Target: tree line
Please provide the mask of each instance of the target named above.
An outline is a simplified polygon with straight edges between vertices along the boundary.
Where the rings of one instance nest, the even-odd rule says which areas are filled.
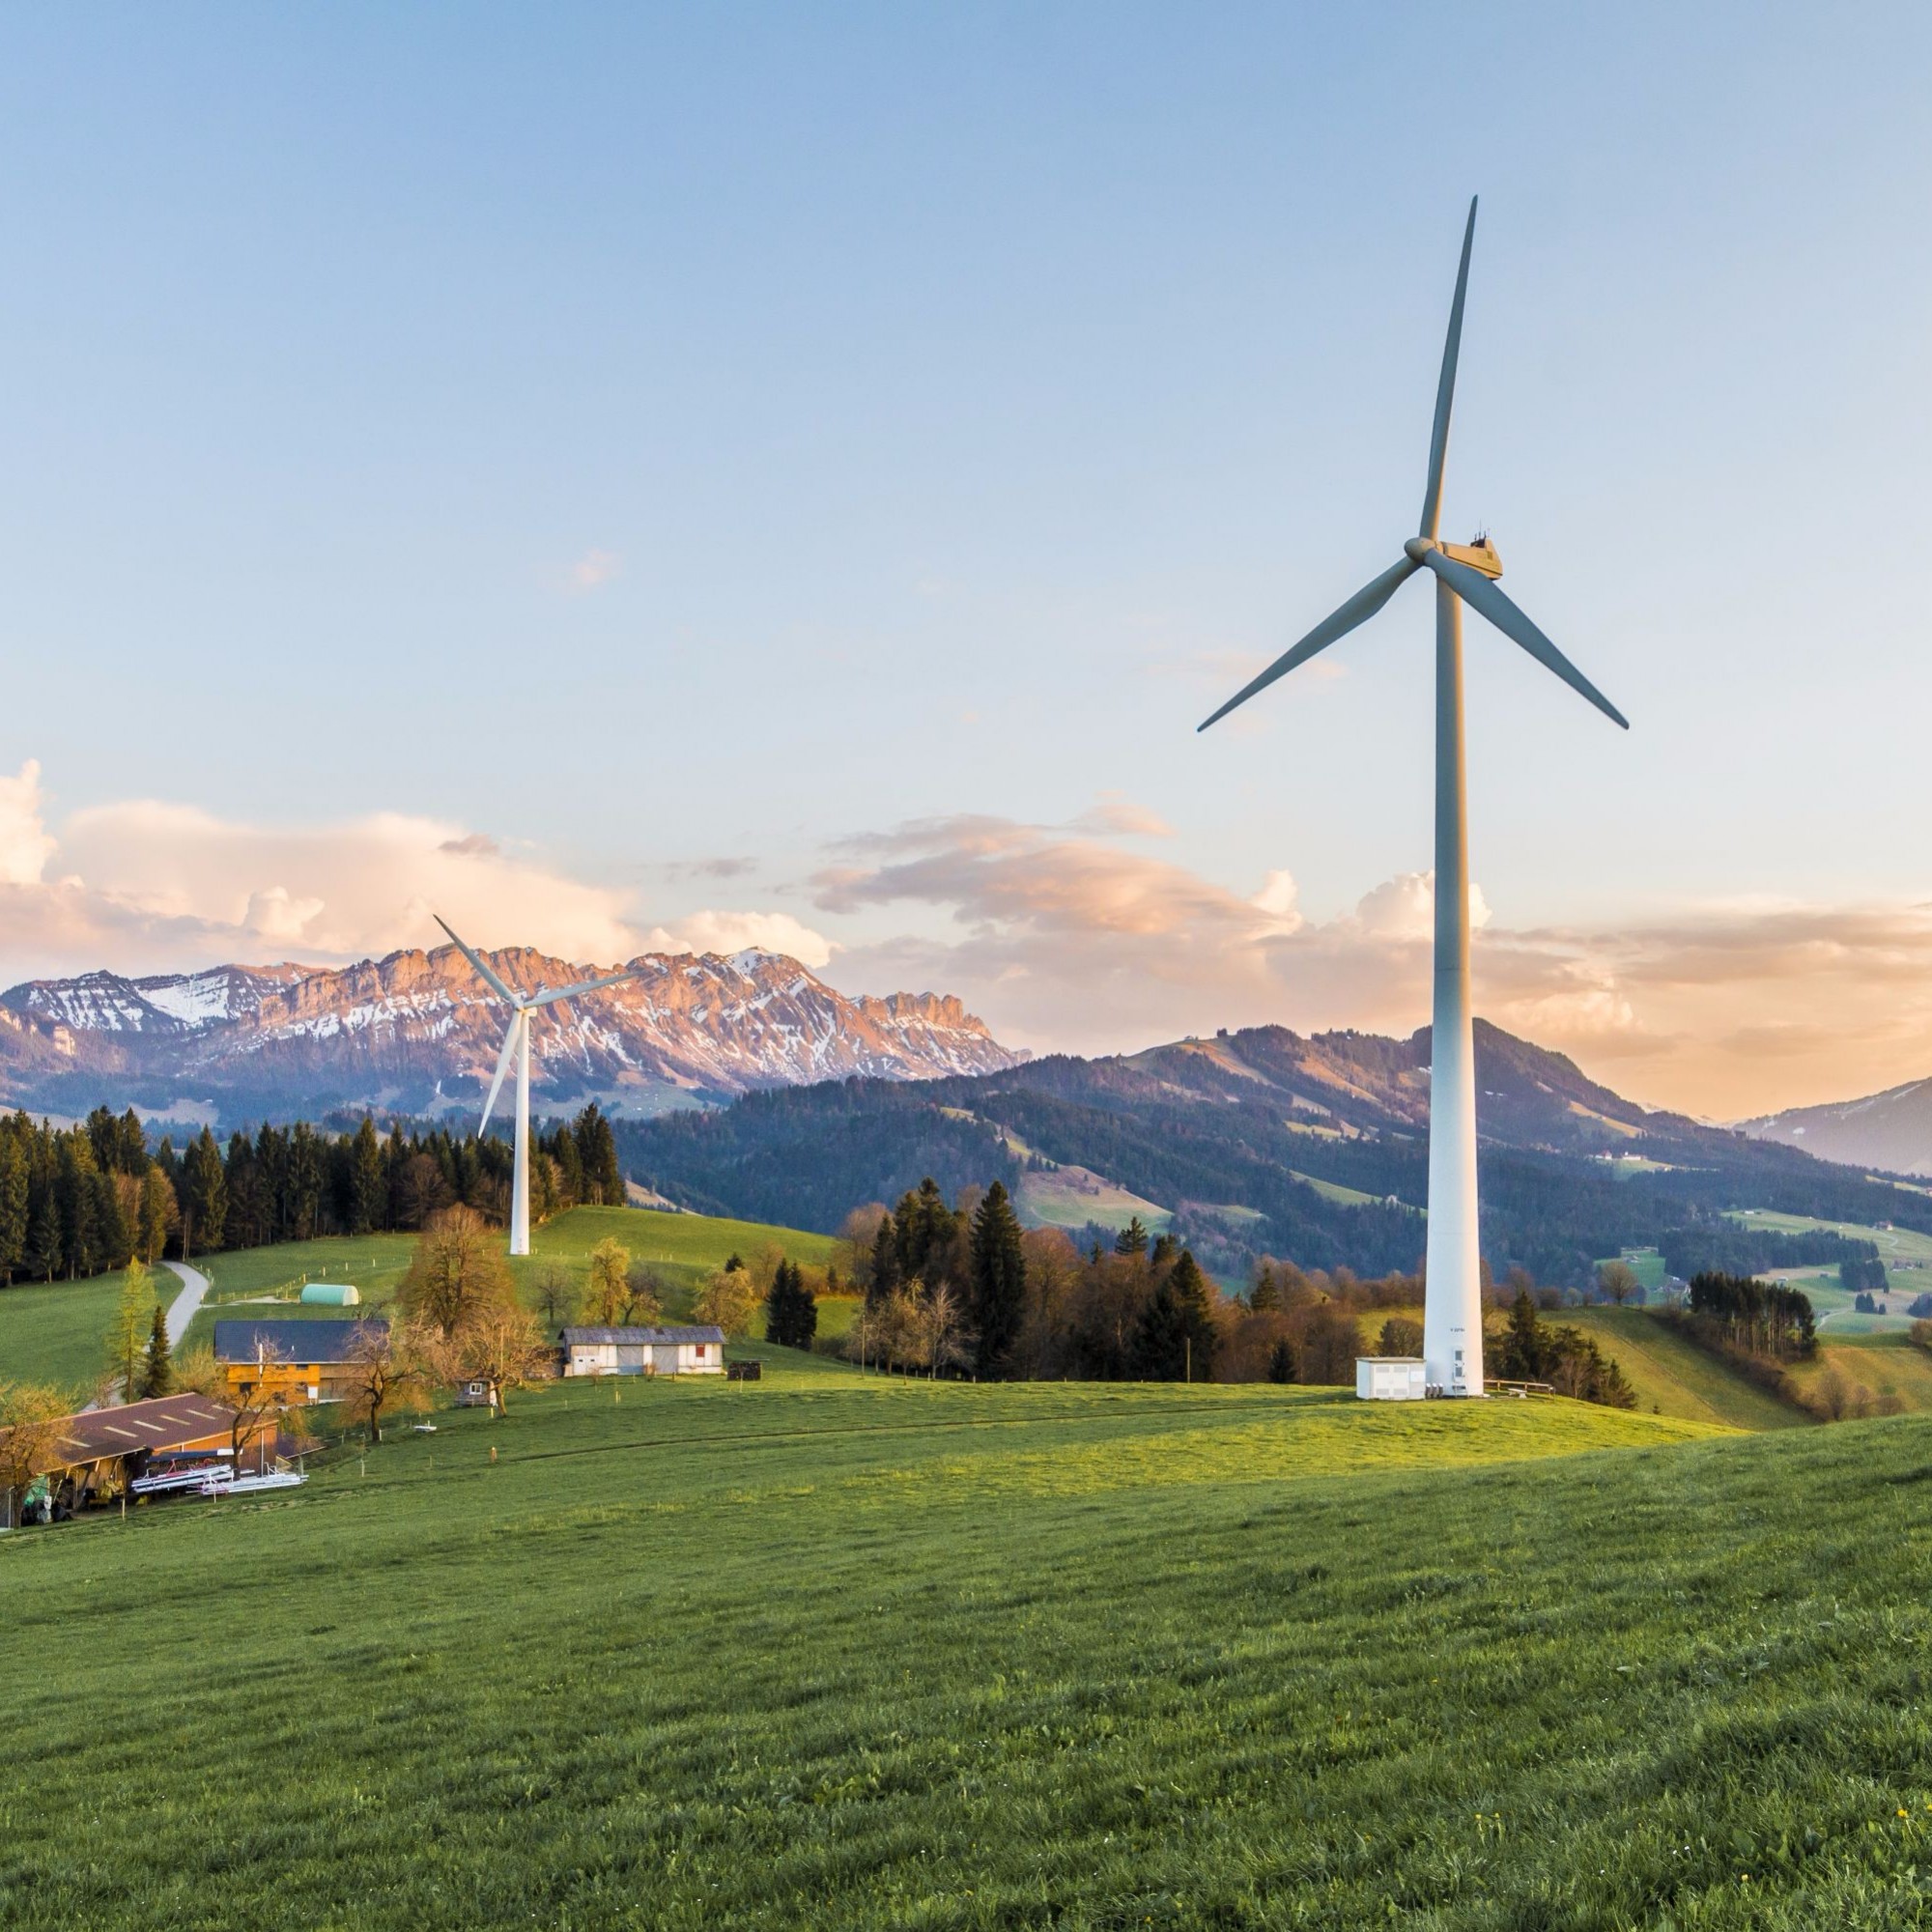
[[[839,1266],[864,1300],[845,1342],[845,1353],[869,1366],[928,1375],[972,1375],[981,1379],[1212,1380],[1350,1384],[1374,1313],[1383,1311],[1376,1352],[1418,1354],[1424,1338],[1411,1313],[1424,1299],[1421,1276],[1398,1271],[1371,1279],[1265,1257],[1254,1264],[1243,1294],[1228,1293],[1208,1277],[1188,1245],[1171,1233],[1152,1235],[1136,1217],[1109,1240],[1079,1245],[1058,1228],[1022,1229],[1003,1182],[965,1187],[951,1204],[930,1177],[890,1208],[876,1202],[849,1212],[839,1233]],[[1495,1337],[1496,1376],[1549,1382],[1563,1393],[1625,1407],[1634,1401],[1626,1378],[1589,1337],[1538,1321],[1532,1280],[1518,1267],[1506,1283],[1516,1304],[1512,1326]]]
[[[77,1126],[62,1128],[20,1113],[0,1119],[0,1281],[75,1279],[122,1268],[133,1257],[147,1264],[232,1248],[263,1246],[327,1235],[422,1230],[444,1208],[462,1206],[496,1223],[507,1220],[514,1155],[505,1139],[395,1125],[383,1136],[367,1115],[354,1130],[332,1135],[302,1122],[232,1133],[224,1148],[206,1125],[180,1150],[166,1137],[151,1148],[139,1116],[98,1107]],[[626,1191],[611,1124],[593,1102],[575,1118],[534,1137],[531,1164],[531,1213],[538,1222],[575,1205],[622,1205]]]

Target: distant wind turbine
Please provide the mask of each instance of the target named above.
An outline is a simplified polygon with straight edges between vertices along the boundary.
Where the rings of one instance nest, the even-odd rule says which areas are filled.
[[[535,1011],[571,998],[598,990],[636,976],[633,968],[553,991],[541,989],[527,998],[512,990],[478,953],[465,942],[438,915],[437,922],[495,993],[513,1010],[479,1127],[479,1134],[486,1129],[514,1054],[518,1067],[516,1098],[515,1155],[509,1247],[512,1257],[529,1254],[529,1211],[528,1179],[530,1019]]]
[[[1407,578],[1423,568],[1435,575],[1436,637],[1435,940],[1424,1358],[1426,1382],[1434,1393],[1477,1396],[1484,1391],[1473,1047],[1469,980],[1469,938],[1461,610],[1464,602],[1626,730],[1629,722],[1494,583],[1502,569],[1494,545],[1481,532],[1470,546],[1444,544],[1438,538],[1441,490],[1476,211],[1472,198],[1452,305],[1436,400],[1419,534],[1404,543],[1405,557],[1339,608],[1204,723],[1202,730],[1375,615]]]

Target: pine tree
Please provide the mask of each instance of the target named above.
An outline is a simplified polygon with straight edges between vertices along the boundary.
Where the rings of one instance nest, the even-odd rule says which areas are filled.
[[[815,1296],[806,1282],[802,1267],[794,1262],[791,1269],[792,1279],[794,1346],[809,1352],[812,1348],[816,1333],[818,1314]]]
[[[572,1126],[582,1169],[582,1201],[593,1204],[601,1201],[606,1206],[624,1206],[626,1193],[611,1128],[595,1102],[591,1102],[579,1116]]]
[[[1137,1380],[1180,1380],[1188,1368],[1188,1333],[1186,1316],[1175,1293],[1173,1275],[1162,1278],[1142,1313],[1131,1341],[1128,1357],[1129,1374]]]
[[[774,1274],[766,1298],[765,1321],[765,1340],[777,1346],[792,1346],[791,1328],[792,1309],[790,1294],[790,1267],[788,1263],[781,1262]]]
[[[1196,1380],[1211,1380],[1218,1337],[1212,1319],[1208,1284],[1190,1251],[1184,1248],[1167,1279],[1182,1316],[1188,1347],[1184,1372]]]
[[[1115,1254],[1124,1257],[1142,1257],[1146,1255],[1149,1244],[1149,1233],[1137,1215],[1133,1215],[1127,1226],[1117,1233],[1115,1244]]]
[[[1553,1355],[1531,1295],[1526,1289],[1520,1291],[1513,1305],[1495,1372],[1505,1378],[1532,1380],[1546,1379],[1553,1361]]]
[[[142,1398],[163,1398],[172,1391],[173,1381],[170,1342],[167,1335],[164,1309],[157,1303],[154,1306],[152,1326],[147,1346],[141,1390]]]
[[[183,1205],[183,1259],[187,1260],[191,1249],[203,1253],[221,1247],[227,1209],[226,1177],[220,1151],[206,1125],[190,1145],[184,1166],[185,1199]]]
[[[1252,1312],[1259,1313],[1278,1310],[1281,1304],[1280,1289],[1273,1268],[1264,1264],[1260,1268],[1250,1293],[1249,1305]]]
[[[1021,1230],[1003,1183],[995,1179],[981,1202],[973,1221],[970,1255],[971,1274],[970,1323],[977,1335],[976,1368],[979,1376],[989,1378],[1005,1373],[1020,1328],[1024,1309],[1025,1259]]]
[[[11,1284],[14,1272],[23,1266],[27,1252],[29,1176],[27,1155],[16,1134],[0,1132],[0,1282]]]
[[[888,1211],[880,1220],[875,1236],[866,1297],[867,1312],[873,1312],[886,1303],[903,1280],[898,1258],[899,1246],[895,1217]]]
[[[366,1113],[353,1140],[351,1152],[349,1232],[353,1235],[363,1235],[375,1231],[381,1224],[387,1191],[381,1145],[369,1117]]]

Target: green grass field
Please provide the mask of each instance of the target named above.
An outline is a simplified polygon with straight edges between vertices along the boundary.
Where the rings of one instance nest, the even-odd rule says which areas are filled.
[[[17,1285],[0,1291],[0,1379],[53,1383],[91,1394],[94,1383],[105,1374],[106,1335],[122,1293],[123,1277],[116,1275],[67,1283]],[[171,1273],[160,1278],[159,1293],[171,1295],[177,1284]]]
[[[1615,1257],[1600,1258],[1595,1265],[1601,1267],[1606,1260],[1622,1260],[1630,1266],[1640,1284],[1653,1294],[1662,1288],[1667,1276],[1667,1270],[1660,1251],[1653,1247],[1629,1250]]]
[[[171,1506],[0,1539],[0,1923],[22,1928],[746,1927],[991,1927],[1894,1928],[1932,1918],[1932,1724],[1921,1683],[1932,1620],[1932,1545],[1921,1525],[1932,1423],[1911,1418],[1747,1438],[1561,1403],[1371,1406],[1306,1390],[901,1383],[775,1352],[759,1385],[562,1387],[342,1460],[285,1499]]]
[[[1888,1266],[1900,1260],[1932,1264],[1932,1235],[1896,1227],[1889,1228],[1828,1221],[1760,1209],[1731,1211],[1729,1217],[1742,1225],[1770,1231],[1792,1233],[1823,1231],[1875,1243]]]

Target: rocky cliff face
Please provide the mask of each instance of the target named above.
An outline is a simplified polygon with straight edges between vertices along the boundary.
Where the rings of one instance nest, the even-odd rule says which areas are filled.
[[[0,996],[0,1095],[10,1104],[71,1112],[103,1101],[237,1119],[313,1117],[340,1107],[415,1113],[479,1108],[501,1045],[506,1015],[501,1004],[453,947],[426,953],[410,950],[340,969],[225,967],[191,976],[128,979],[106,973],[22,984]],[[649,954],[631,962],[632,980],[541,1011],[532,1026],[532,1106],[555,1113],[594,1097],[618,1112],[652,1113],[770,1087],[864,1074],[903,1080],[999,1070],[1024,1058],[1002,1047],[957,999],[922,993],[848,999],[785,955],[748,952],[728,957]],[[526,993],[595,977],[597,970],[518,948],[488,955],[504,982]]]

